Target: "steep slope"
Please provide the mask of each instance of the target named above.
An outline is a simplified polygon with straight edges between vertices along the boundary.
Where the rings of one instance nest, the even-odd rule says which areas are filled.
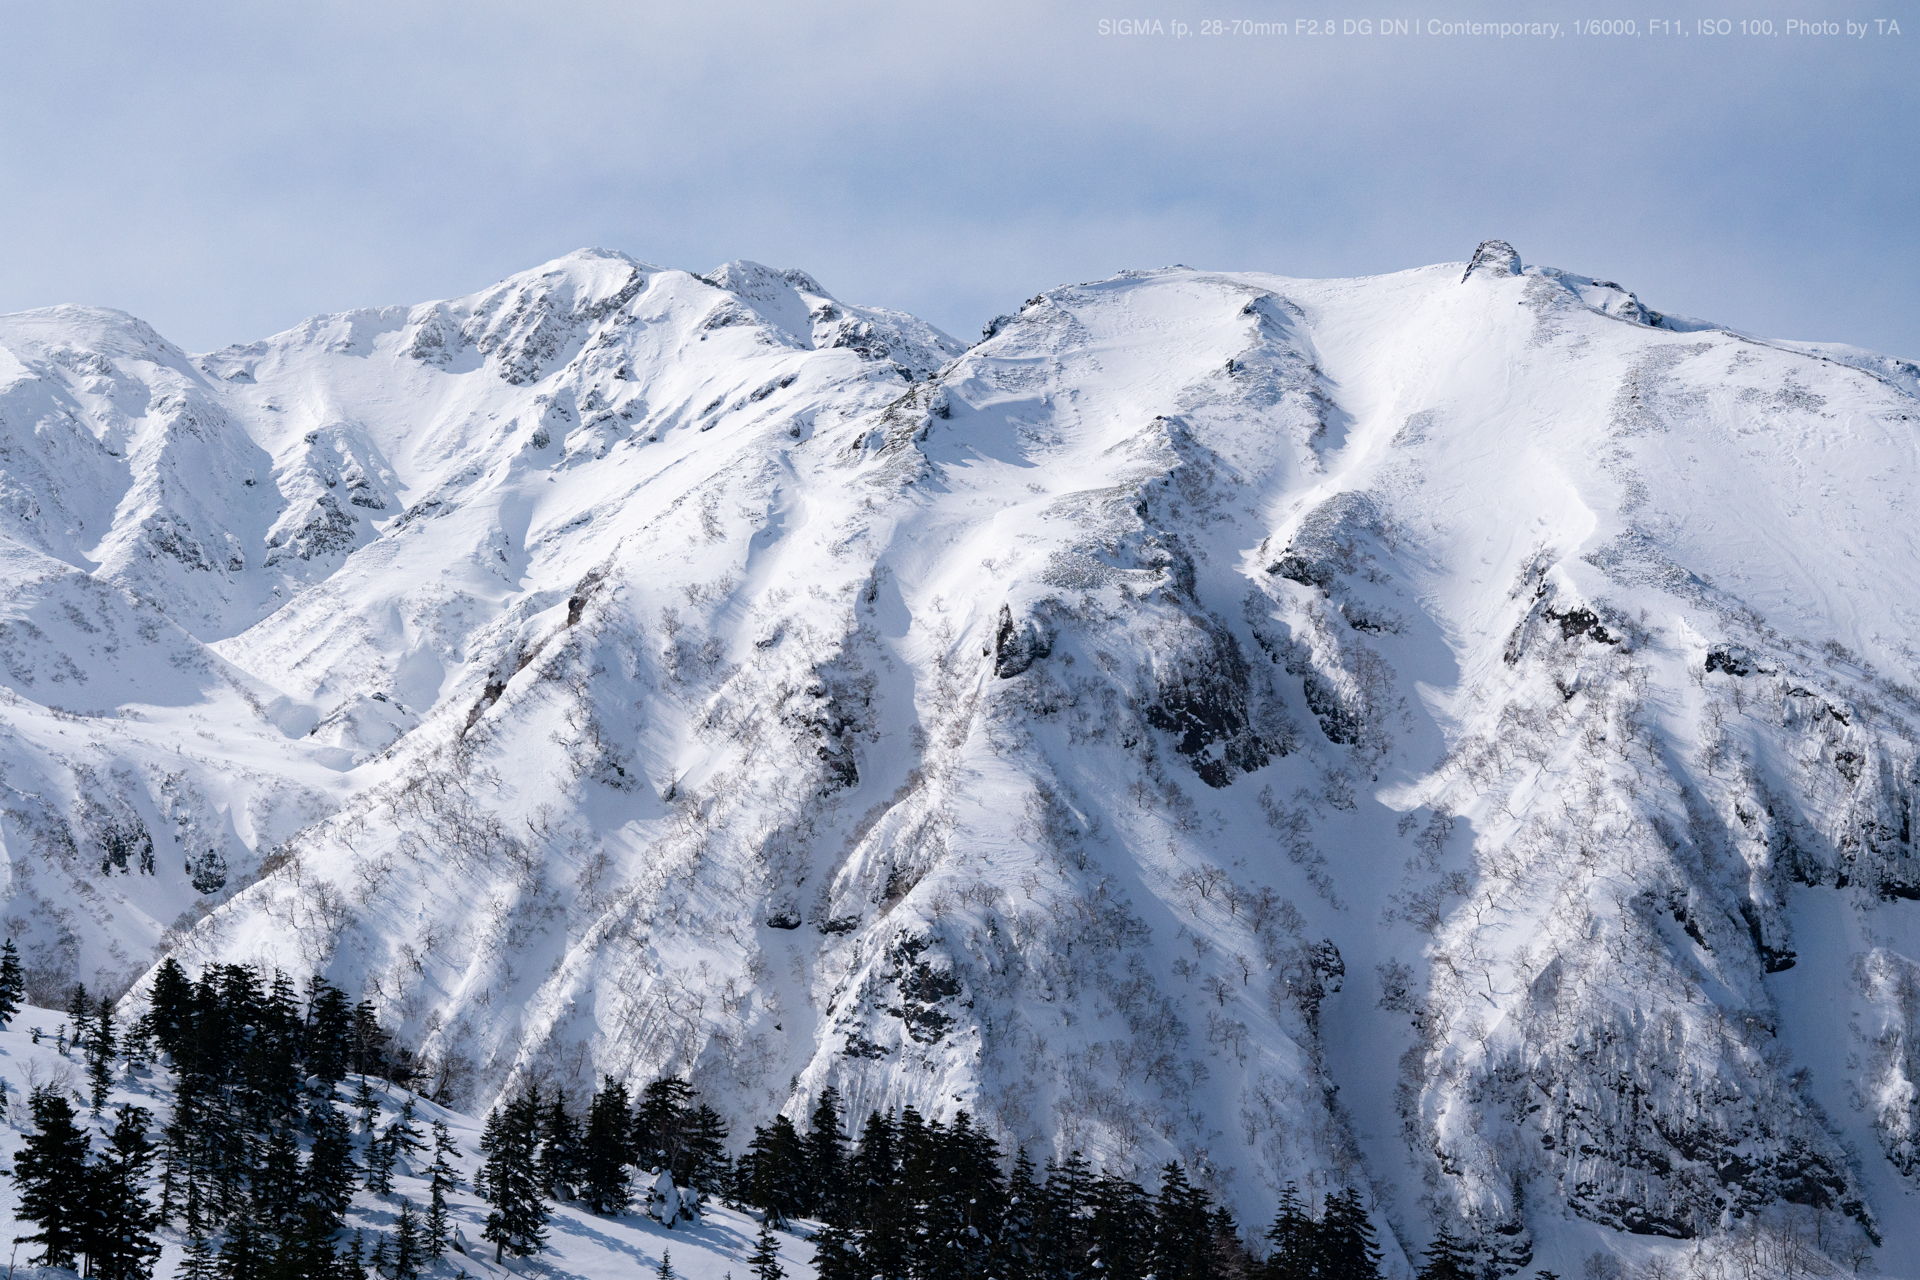
[[[320,318],[269,341],[164,366],[271,487],[219,610],[192,594],[180,624],[248,678],[283,763],[254,765],[326,800],[177,945],[185,958],[264,959],[360,990],[478,1106],[518,1082],[685,1069],[732,1112],[802,1111],[830,1083],[853,1105],[973,1111],[1006,1138],[1140,1170],[1177,1157],[1256,1221],[1284,1183],[1367,1186],[1397,1265],[1449,1220],[1506,1271],[1684,1249],[1761,1217],[1815,1220],[1830,1255],[1879,1239],[1881,1269],[1916,1271],[1915,906],[1915,557],[1908,508],[1919,415],[1908,364],[1849,350],[1768,342],[1651,312],[1618,285],[1533,267],[1492,241],[1472,261],[1347,282],[1169,269],[1041,293],[967,352],[911,318],[839,304],[805,275],[734,263],[706,278],[582,252],[460,301]],[[28,531],[11,535],[128,593],[162,594],[114,559]],[[77,514],[95,474],[44,463],[45,486]],[[268,612],[231,630],[233,600]]]

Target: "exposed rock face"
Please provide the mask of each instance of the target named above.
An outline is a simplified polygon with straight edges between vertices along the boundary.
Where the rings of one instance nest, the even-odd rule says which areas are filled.
[[[1001,1138],[1141,1172],[1176,1158],[1257,1223],[1281,1187],[1363,1185],[1395,1266],[1448,1222],[1496,1273],[1580,1272],[1590,1252],[1701,1246],[1798,1214],[1832,1253],[1879,1238],[1883,1270],[1918,1263],[1920,900],[1912,601],[1920,597],[1903,496],[1920,411],[1894,360],[1759,342],[1650,312],[1617,284],[1536,268],[1496,240],[1460,264],[1342,283],[1172,269],[1047,291],[966,350],[910,316],[839,302],[809,275],[737,262],[700,277],[597,251],[575,254],[461,300],[320,317],[267,341],[190,358],[124,315],[68,309],[0,320],[0,829],[11,871],[8,916],[38,997],[135,981],[160,949],[316,971],[365,998],[476,1107],[522,1083],[686,1071],[724,1111],[803,1113],[829,1084],[853,1106],[969,1112]]]

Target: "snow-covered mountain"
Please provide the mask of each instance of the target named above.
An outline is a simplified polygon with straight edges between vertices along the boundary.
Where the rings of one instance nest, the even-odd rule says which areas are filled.
[[[1920,1276],[1920,871],[1911,813],[1920,779],[1920,558],[1913,543],[1920,367],[1847,347],[1770,341],[1651,311],[1619,284],[1540,267],[1489,241],[1466,263],[1336,282],[1170,268],[1039,293],[969,349],[905,314],[839,302],[806,274],[735,262],[705,277],[584,250],[460,300],[324,316],[259,343],[191,357],[125,314],[69,307],[0,318],[0,755],[8,919],[44,1003],[77,978],[110,990],[137,981],[157,955],[266,962],[365,992],[471,1111],[518,1083],[682,1071],[734,1115],[802,1114],[829,1084],[852,1106],[971,1112],[1007,1141],[1141,1171],[1177,1157],[1255,1223],[1283,1185],[1366,1188],[1397,1266],[1447,1221],[1508,1267],[1577,1273],[1588,1255],[1682,1253],[1759,1217],[1803,1219],[1829,1255]]]

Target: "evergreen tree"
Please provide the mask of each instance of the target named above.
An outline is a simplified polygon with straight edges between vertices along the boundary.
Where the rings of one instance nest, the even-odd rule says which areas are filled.
[[[0,949],[0,1028],[5,1028],[21,1007],[25,992],[24,974],[15,945],[9,937]]]
[[[1321,1259],[1320,1280],[1380,1280],[1379,1264],[1381,1255],[1369,1217],[1356,1190],[1350,1188],[1329,1197],[1317,1234]]]
[[[418,1280],[420,1266],[428,1258],[419,1218],[410,1199],[403,1198],[395,1229],[393,1280]]]
[[[1104,1174],[1094,1181],[1090,1197],[1092,1212],[1088,1228],[1087,1270],[1097,1271],[1103,1280],[1143,1280],[1155,1226],[1153,1205],[1142,1188],[1124,1178]]]
[[[853,1234],[843,1225],[830,1221],[813,1239],[815,1250],[813,1262],[818,1280],[869,1280],[869,1275],[862,1266]]]
[[[252,1196],[255,1209],[263,1224],[277,1230],[297,1214],[301,1202],[302,1182],[297,1139],[290,1129],[281,1128],[272,1132],[259,1149],[259,1161],[251,1179]]]
[[[912,1215],[897,1190],[900,1174],[898,1154],[898,1126],[892,1117],[874,1110],[863,1127],[860,1145],[848,1164],[852,1215],[864,1226],[860,1242],[861,1262],[867,1276],[881,1276],[889,1280],[906,1274],[909,1239],[913,1226]]]
[[[747,1200],[782,1224],[806,1211],[807,1158],[804,1146],[790,1119],[783,1115],[775,1115],[767,1128],[755,1127],[754,1136],[741,1163],[743,1189]]]
[[[220,1280],[269,1280],[270,1260],[269,1251],[257,1227],[249,1216],[242,1215],[234,1222],[220,1251],[217,1270]]]
[[[93,1015],[94,1005],[83,983],[76,983],[69,1000],[67,1011],[72,1030],[71,1042],[74,1047],[80,1047],[85,1043]]]
[[[778,1243],[775,1237],[770,1214],[762,1219],[754,1250],[747,1260],[757,1280],[784,1280],[786,1273],[779,1261]]]
[[[145,1186],[156,1152],[148,1136],[151,1115],[143,1108],[123,1104],[115,1113],[116,1124],[108,1136],[100,1161],[87,1170],[85,1234],[81,1244],[88,1260],[88,1273],[103,1280],[146,1280],[161,1249],[152,1234],[159,1224],[158,1215],[146,1197]]]
[[[360,1077],[354,1099],[354,1108],[360,1117],[360,1126],[363,1132],[370,1135],[375,1132],[377,1118],[379,1111],[379,1100],[372,1088],[370,1078],[363,1072]]]
[[[177,1059],[189,1031],[192,1015],[192,985],[177,960],[170,956],[160,964],[150,991],[148,1020],[154,1040],[162,1052]]]
[[[558,1198],[561,1185],[573,1186],[580,1180],[582,1153],[580,1126],[567,1107],[564,1091],[556,1089],[553,1099],[542,1110],[540,1151],[538,1168],[542,1187],[551,1196]],[[625,1147],[627,1118],[623,1104],[617,1145]]]
[[[1162,1186],[1154,1204],[1154,1218],[1152,1271],[1157,1280],[1212,1280],[1212,1235],[1208,1199],[1204,1191],[1191,1185],[1178,1162],[1170,1162],[1162,1169]]]
[[[352,1145],[349,1126],[345,1117],[327,1101],[316,1101],[309,1114],[309,1125],[313,1139],[303,1180],[302,1195],[304,1200],[324,1209],[336,1223],[342,1222],[352,1196],[356,1170],[352,1157]]]
[[[404,1100],[398,1116],[388,1127],[385,1137],[388,1148],[394,1157],[406,1157],[411,1165],[412,1158],[427,1148],[424,1138],[415,1121],[415,1100],[410,1096]]]
[[[365,1187],[371,1193],[384,1195],[392,1193],[392,1175],[396,1153],[393,1144],[385,1137],[374,1135],[368,1138],[365,1155]]]
[[[809,1131],[805,1140],[805,1155],[807,1167],[807,1212],[829,1221],[840,1217],[847,1148],[840,1094],[830,1085],[822,1093],[811,1114]]]
[[[717,1189],[726,1186],[731,1176],[731,1165],[725,1148],[729,1125],[712,1106],[702,1103],[693,1110],[686,1126],[676,1177],[685,1185],[696,1188]]]
[[[87,1194],[90,1138],[77,1126],[71,1104],[50,1086],[41,1086],[30,1095],[30,1106],[36,1130],[28,1137],[15,1160],[14,1179],[19,1195],[17,1218],[37,1224],[38,1231],[22,1238],[41,1245],[40,1266],[73,1268],[84,1245],[91,1197]]]
[[[997,1241],[997,1254],[1006,1280],[1038,1280],[1046,1274],[1041,1254],[1041,1188],[1036,1182],[1034,1164],[1024,1148],[1016,1149],[1012,1173],[1008,1181]]]
[[[1289,1181],[1282,1191],[1276,1216],[1266,1235],[1271,1247],[1266,1269],[1267,1280],[1313,1280],[1318,1250],[1318,1227],[1306,1210],[1294,1182]]]
[[[189,1236],[185,1249],[182,1265],[176,1274],[176,1280],[217,1280],[218,1273],[211,1244],[205,1235],[197,1232]]]
[[[629,1098],[624,1085],[608,1077],[591,1102],[580,1152],[581,1178],[580,1196],[594,1213],[605,1215],[625,1212],[630,1204],[627,1167],[627,1153],[629,1149]]]
[[[1417,1280],[1474,1280],[1475,1273],[1474,1258],[1453,1233],[1448,1223],[1443,1220],[1437,1234],[1425,1252],[1425,1260],[1417,1273]]]
[[[657,1280],[677,1280],[676,1274],[671,1267],[670,1258],[670,1251],[663,1249],[663,1253],[654,1273]]]
[[[677,1183],[689,1181],[683,1159],[690,1120],[693,1114],[692,1089],[687,1081],[672,1076],[646,1085],[635,1107],[631,1130],[634,1165],[643,1170],[668,1168]]]
[[[429,1169],[430,1199],[426,1223],[427,1255],[436,1260],[442,1256],[450,1239],[450,1226],[447,1202],[448,1193],[458,1188],[461,1181],[449,1158],[457,1149],[445,1124],[436,1118],[432,1126],[435,1157]]]
[[[88,1041],[87,1048],[88,1073],[91,1093],[91,1112],[97,1117],[105,1106],[112,1083],[112,1072],[117,1046],[114,1030],[112,1003],[103,997],[98,1006],[93,1032]]]
[[[316,975],[310,980],[306,1024],[306,1064],[310,1073],[318,1078],[328,1093],[346,1077],[351,1051],[352,1014],[344,993]]]
[[[547,1206],[539,1190],[536,1162],[540,1106],[537,1097],[532,1091],[498,1105],[489,1117],[480,1145],[486,1156],[479,1189],[492,1208],[482,1234],[496,1244],[496,1263],[509,1248],[517,1254],[530,1254],[544,1247]]]

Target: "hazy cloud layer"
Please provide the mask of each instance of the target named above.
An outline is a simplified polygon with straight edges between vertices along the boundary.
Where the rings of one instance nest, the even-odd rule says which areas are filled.
[[[1446,12],[1374,6],[1379,18],[1560,22],[1562,38],[1198,35],[1202,20],[1306,20],[1310,6],[1157,3],[1128,9],[1054,3],[927,5],[350,4],[12,7],[0,60],[0,311],[74,300],[125,307],[192,349],[263,336],[319,311],[458,294],[581,244],[608,245],[660,263],[703,270],[733,256],[807,268],[843,297],[912,309],[963,337],[1040,287],[1168,262],[1311,275],[1372,273],[1464,257],[1487,235],[1511,239],[1527,259],[1618,279],[1653,305],[1783,337],[1845,341],[1920,356],[1911,122],[1920,116],[1920,18],[1902,36],[1575,36],[1573,20],[1606,15],[1541,4],[1468,5]],[[1100,36],[1100,19],[1161,20],[1168,35]],[[1831,5],[1795,5],[1794,19],[1861,19]]]

